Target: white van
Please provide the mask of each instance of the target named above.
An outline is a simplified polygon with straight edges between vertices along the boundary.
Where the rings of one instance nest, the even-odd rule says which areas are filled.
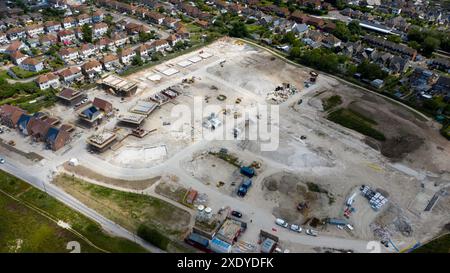
[[[353,229],[354,231],[354,227],[352,225],[348,224],[346,226],[348,229],[352,231]]]
[[[284,220],[279,218],[277,218],[275,222],[276,224],[285,228],[286,228],[290,225]]]

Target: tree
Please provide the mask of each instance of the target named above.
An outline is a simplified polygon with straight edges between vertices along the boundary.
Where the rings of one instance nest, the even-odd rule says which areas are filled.
[[[242,22],[236,22],[232,24],[232,28],[230,31],[230,36],[235,37],[241,38],[248,37],[249,34],[246,25]]]
[[[351,38],[351,33],[349,29],[345,23],[339,21],[337,22],[336,23],[336,27],[333,31],[332,34],[343,41],[346,42]]]
[[[294,47],[290,50],[289,55],[289,57],[295,60],[296,59],[300,57],[302,52],[301,51],[300,47]]]
[[[142,56],[137,55],[133,58],[132,63],[132,65],[136,66],[140,66],[143,65],[143,61],[141,57]]]
[[[350,32],[354,35],[360,35],[362,31],[362,29],[360,25],[358,24],[361,23],[357,20],[352,20],[347,26]]]
[[[92,43],[92,30],[91,28],[88,24],[84,24],[82,27],[83,40],[88,43]]]
[[[423,54],[430,57],[434,50],[436,50],[440,45],[440,40],[437,39],[433,37],[429,37],[425,38],[422,44],[422,46]]]
[[[403,42],[402,41],[401,37],[397,35],[389,35],[387,38],[387,40],[398,44],[399,43]]]
[[[378,65],[374,63],[370,63],[366,61],[357,66],[357,72],[361,73],[362,78],[368,79],[371,80],[380,79],[384,79],[387,77],[387,73],[382,70]]]
[[[408,43],[408,46],[417,50],[418,50],[422,47],[421,46],[418,42],[414,41],[412,41]]]

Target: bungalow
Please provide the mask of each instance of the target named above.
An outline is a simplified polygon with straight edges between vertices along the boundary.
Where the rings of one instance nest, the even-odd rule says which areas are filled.
[[[43,90],[50,88],[50,87],[55,89],[60,87],[60,84],[59,77],[53,73],[49,72],[51,73],[44,74],[39,76],[36,80],[36,82],[40,89]]]
[[[37,24],[35,25],[31,25],[26,27],[26,31],[29,37],[35,37],[39,35],[44,33],[44,27],[41,25],[37,25]]]
[[[18,107],[6,104],[1,106],[0,107],[0,118],[1,124],[2,124],[11,128],[16,128],[18,122],[21,116],[26,113],[24,110]]]
[[[126,65],[130,64],[133,59],[136,56],[136,52],[131,48],[124,48],[120,54],[120,61],[125,65]]]
[[[48,32],[57,32],[61,30],[61,24],[58,22],[52,21],[48,21],[44,23],[45,30]]]
[[[56,151],[60,149],[66,145],[70,140],[70,134],[67,130],[59,129],[54,127],[50,127],[45,137],[45,141],[48,148],[54,151]]]
[[[60,41],[61,42],[66,45],[71,44],[74,42],[75,38],[75,34],[73,30],[67,29],[65,29],[58,32],[58,37]]]
[[[67,17],[63,19],[62,24],[63,28],[66,29],[72,28],[76,26],[76,19],[72,17]]]
[[[105,56],[101,59],[101,61],[105,70],[109,71],[113,69],[119,65],[119,58],[117,57],[118,56],[113,54],[109,54]]]
[[[82,59],[84,59],[88,58],[93,55],[96,54],[97,50],[97,48],[95,45],[91,44],[88,44],[86,43],[82,45],[81,46],[79,50],[79,55],[80,55]]]
[[[19,51],[16,51],[11,54],[10,53],[10,58],[13,63],[17,65],[20,65],[23,61],[29,57],[29,56],[24,54]]]
[[[104,18],[104,14],[103,11],[99,10],[98,10],[94,12],[92,16],[92,22],[96,23],[101,22],[102,22]]]
[[[69,105],[74,105],[82,100],[85,96],[86,95],[82,92],[78,90],[75,90],[71,88],[65,88],[60,92],[56,96],[62,104]]]
[[[83,76],[80,67],[69,67],[60,72],[59,74],[62,80],[66,83],[72,83],[70,82],[81,80]]]
[[[159,25],[162,24],[165,18],[163,15],[157,12],[150,11],[145,14],[149,19],[151,22]]]
[[[80,111],[78,115],[81,121],[83,121],[91,126],[99,125],[103,117],[103,113],[96,107],[93,105],[91,105],[84,108]]]
[[[92,19],[89,15],[85,14],[81,14],[77,17],[78,23],[78,25],[81,26],[85,24],[90,24],[92,23]]]
[[[102,66],[100,62],[94,59],[95,60],[91,60],[83,64],[81,68],[82,68],[83,73],[89,78],[93,78],[94,77],[102,72]]]
[[[160,39],[155,41],[151,44],[151,48],[155,50],[153,51],[163,51],[168,48],[169,48],[169,44],[167,40]]]
[[[30,57],[21,62],[21,64],[19,65],[22,69],[33,72],[39,72],[43,70],[44,68],[43,61],[39,59]]]
[[[23,39],[26,37],[26,32],[24,28],[19,27],[15,27],[8,30],[7,30],[6,34],[9,39],[9,40],[14,41],[12,40]]]
[[[108,30],[108,25],[106,23],[102,22],[94,24],[93,29],[93,35],[96,37],[100,37],[104,35]]]
[[[64,47],[66,48],[61,48],[58,53],[61,58],[66,62],[68,62],[76,59],[79,57],[79,53],[77,49],[76,48]]]

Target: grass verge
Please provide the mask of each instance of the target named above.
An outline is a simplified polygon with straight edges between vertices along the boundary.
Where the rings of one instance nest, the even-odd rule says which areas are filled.
[[[78,241],[81,245],[81,252],[101,252],[101,250],[120,253],[127,252],[133,253],[138,252],[147,252],[144,248],[126,239],[109,235],[96,222],[73,210],[52,197],[15,177],[0,170],[0,194],[2,205],[0,205],[0,251],[15,251],[18,244],[21,244],[20,251],[25,252],[70,252],[66,248],[68,241]],[[74,232],[58,227],[54,221],[63,221],[69,224]]]
[[[173,205],[167,202],[150,196],[127,192],[120,191],[89,183],[80,179],[64,174],[58,176],[54,179],[54,183],[89,207],[111,220],[129,230],[136,233],[139,232],[139,228],[143,225],[152,230],[156,230],[165,236],[170,242],[165,250],[177,252],[186,250],[179,246],[179,239],[182,239],[189,225],[191,216],[188,212]]]

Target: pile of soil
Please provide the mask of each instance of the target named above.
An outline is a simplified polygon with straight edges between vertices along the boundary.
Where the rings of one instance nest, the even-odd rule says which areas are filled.
[[[399,160],[403,158],[406,154],[411,153],[416,150],[424,143],[423,139],[415,135],[409,134],[405,134],[407,135],[403,135],[389,138],[385,141],[381,143],[381,153],[385,156],[391,159],[395,160]]]

